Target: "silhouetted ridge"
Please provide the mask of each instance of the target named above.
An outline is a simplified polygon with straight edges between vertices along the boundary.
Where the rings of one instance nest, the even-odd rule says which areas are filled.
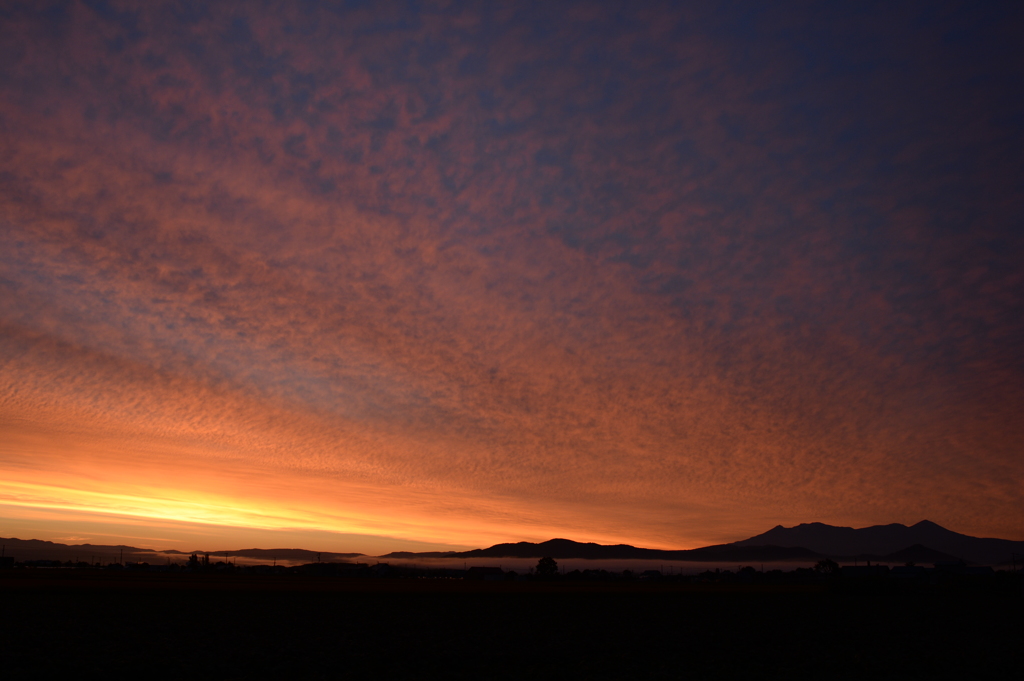
[[[190,551],[168,550],[160,551],[123,545],[66,544],[34,539],[0,538],[0,543],[6,544],[6,555],[16,557],[20,560],[48,560],[98,562],[102,563],[119,562],[134,562],[163,563],[171,556],[187,557],[192,554],[208,554],[212,560],[239,558],[248,558],[264,560],[301,561],[312,562],[345,560],[365,555],[358,553],[319,552],[302,549],[248,549],[221,551]]]
[[[186,552],[170,550],[161,553],[170,554],[189,555],[193,553],[200,554],[208,554],[212,556],[240,557],[253,558],[263,560],[270,560],[274,559],[296,561],[316,561],[318,557],[322,561],[354,558],[364,555],[360,553],[348,553],[318,552],[310,550],[293,548],[259,549],[258,548],[224,551],[196,551]]]
[[[457,552],[393,552],[381,557],[390,559],[443,558],[537,558],[548,556],[557,559],[619,560],[630,559],[707,561],[788,561],[809,560],[817,558],[817,554],[798,547],[759,546],[753,547],[726,545],[712,546],[689,550],[664,550],[635,547],[630,545],[602,545],[594,543],[582,543],[564,539],[554,539],[539,543],[523,542],[498,544],[488,548]]]
[[[715,562],[782,562],[813,561],[823,557],[848,560],[865,559],[874,561],[932,563],[959,559],[970,563],[993,564],[1010,563],[1012,554],[1024,555],[1024,541],[973,537],[948,530],[927,519],[908,527],[897,523],[860,528],[839,527],[817,522],[800,524],[790,528],[778,525],[762,534],[738,542],[686,550],[651,549],[622,544],[604,545],[555,538],[539,543],[523,542],[498,544],[487,548],[466,551],[392,552],[381,558],[412,560],[436,558],[536,558],[612,560],[634,559]],[[170,550],[160,552],[123,545],[111,546],[85,544],[68,545],[42,540],[0,539],[7,547],[7,555],[23,559],[52,559],[96,562],[129,561],[164,562],[170,555],[209,554],[212,559],[240,557],[263,560],[326,562],[355,558],[364,554],[323,552],[292,548],[185,552]]]
[[[747,546],[769,545],[802,547],[824,555],[836,557],[872,555],[886,556],[917,546],[971,562],[984,563],[1010,562],[1011,553],[1024,553],[1024,542],[992,538],[978,538],[954,532],[928,520],[923,520],[910,527],[897,523],[860,528],[838,527],[816,522],[798,525],[791,528],[778,526],[760,535],[735,543]]]
[[[557,538],[538,543],[525,542],[497,544],[488,548],[459,552],[396,552],[387,554],[384,558],[537,558],[548,556],[558,559],[653,559],[658,560],[766,562],[815,560],[822,557],[876,560],[882,562],[933,562],[960,559],[977,563],[994,563],[1009,562],[1011,553],[1024,554],[1024,542],[973,537],[948,530],[930,521],[924,520],[910,527],[896,523],[858,529],[833,526],[818,522],[806,523],[790,528],[779,525],[762,534],[737,542],[688,550],[664,550],[642,548],[629,545],[602,545]]]

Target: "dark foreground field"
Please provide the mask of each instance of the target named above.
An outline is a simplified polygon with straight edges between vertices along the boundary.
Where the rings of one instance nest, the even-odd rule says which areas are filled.
[[[63,675],[67,678],[213,677],[223,679],[256,677],[343,678],[366,673],[383,678],[516,679],[553,678],[785,678],[856,679],[1018,678],[1024,667],[1024,624],[1020,588],[965,587],[933,591],[867,586],[804,586],[778,587],[613,583],[478,583],[458,581],[229,578],[199,575],[117,575],[36,571],[0,574],[0,643],[4,678]]]

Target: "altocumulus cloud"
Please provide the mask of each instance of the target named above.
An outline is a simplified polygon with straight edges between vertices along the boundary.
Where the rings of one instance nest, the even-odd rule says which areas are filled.
[[[0,253],[0,387],[2,502],[12,509],[52,508],[243,527],[314,528],[461,544],[552,536],[676,547],[737,538],[778,522],[913,522],[925,517],[971,532],[1020,536],[1021,488],[1022,283],[1020,101],[1011,95],[1023,74],[1005,54],[1022,19],[1015,8],[815,8],[598,4],[422,5],[111,3],[82,3],[5,10],[0,108],[4,247]]]

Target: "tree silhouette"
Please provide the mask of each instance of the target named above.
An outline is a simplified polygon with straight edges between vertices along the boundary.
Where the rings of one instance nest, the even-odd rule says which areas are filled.
[[[840,569],[839,565],[834,561],[826,558],[821,560],[815,565],[814,570],[820,574],[827,576],[837,575],[839,573]]]
[[[536,573],[538,576],[545,577],[556,575],[558,570],[556,561],[551,557],[543,557],[538,562],[536,569]]]

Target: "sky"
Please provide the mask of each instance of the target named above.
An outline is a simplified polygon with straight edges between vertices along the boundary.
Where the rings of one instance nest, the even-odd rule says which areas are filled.
[[[747,538],[775,526],[817,521],[850,526],[929,520],[964,533],[1024,540],[1024,62],[1020,47],[1024,9],[1019,3],[865,2],[515,2],[0,2],[0,503],[0,535],[188,550],[291,546],[338,552],[475,547],[556,538],[686,549]]]

